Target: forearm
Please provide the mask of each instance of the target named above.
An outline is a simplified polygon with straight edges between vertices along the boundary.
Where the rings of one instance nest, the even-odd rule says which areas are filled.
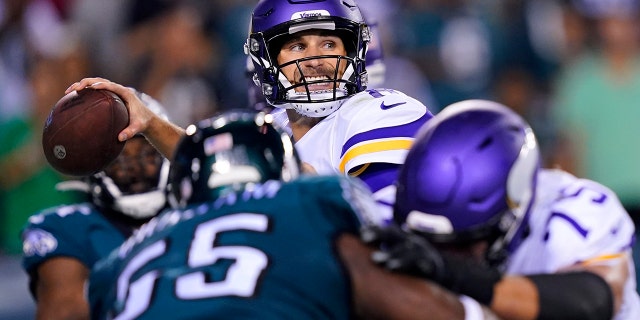
[[[170,122],[155,116],[149,123],[149,125],[143,133],[149,142],[164,156],[171,161],[180,139],[185,135],[185,130]]]
[[[430,282],[417,278],[389,272],[375,265],[370,258],[373,249],[367,247],[354,236],[347,235],[339,238],[337,243],[338,251],[351,277],[351,283],[353,294],[353,301],[356,314],[362,319],[464,319],[464,308],[457,296]]]
[[[355,295],[355,305],[358,315],[365,319],[446,319],[450,320],[457,319],[465,319],[465,309],[457,296],[447,291],[441,287],[431,282],[405,275],[388,273],[384,274],[352,278]]]
[[[376,259],[390,269],[417,275],[434,281],[456,293],[468,296],[491,308],[501,318],[510,319],[610,319],[614,310],[614,294],[609,279],[590,271],[578,271],[561,273],[512,276],[502,276],[498,270],[478,264],[471,260],[454,255],[442,255],[421,238],[388,229],[386,233],[380,233],[379,237],[399,237],[404,241],[397,241],[396,245],[390,247],[386,253]]]
[[[565,319],[571,316],[582,319],[608,319],[620,309],[623,297],[624,284],[628,276],[628,255],[612,255],[607,259],[601,258],[591,262],[575,265],[557,274],[504,277],[494,288],[494,298],[490,307],[498,314],[507,319],[559,318],[561,313]]]
[[[539,312],[538,301],[538,292],[534,284],[526,277],[505,277],[494,286],[494,296],[490,306],[492,310],[505,319],[535,319]]]
[[[373,256],[373,260],[391,270],[426,278],[439,284],[455,293],[468,296],[491,308],[499,317],[507,319],[575,319],[610,320],[621,303],[623,288],[628,276],[624,271],[628,264],[624,254],[606,255],[592,259],[558,273],[512,276],[504,276],[496,269],[479,264],[471,259],[452,254],[445,254],[437,250],[421,236],[406,232],[394,225],[383,228],[376,227],[364,228],[360,235],[365,242],[374,244],[379,243],[382,250]]]
[[[533,275],[527,276],[508,276],[503,278],[493,286],[494,290],[493,298],[490,304],[492,310],[503,319],[515,319],[519,320],[532,319],[610,319],[613,315],[614,306],[611,289],[603,278],[591,272],[575,272]]]

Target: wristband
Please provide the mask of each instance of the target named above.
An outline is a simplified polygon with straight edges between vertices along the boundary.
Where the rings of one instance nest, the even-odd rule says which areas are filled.
[[[579,319],[583,320],[610,319],[614,316],[614,299],[612,291],[607,282],[601,277],[592,272],[582,271],[575,272],[531,275],[527,276],[534,284],[538,290],[540,311],[537,319]]]

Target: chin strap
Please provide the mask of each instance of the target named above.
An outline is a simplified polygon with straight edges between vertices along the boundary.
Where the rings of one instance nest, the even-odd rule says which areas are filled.
[[[286,132],[289,136],[293,136],[292,130],[290,125],[289,122],[290,121],[286,112],[286,109],[280,108],[273,108],[275,109],[269,113],[273,116],[274,122],[274,124]]]
[[[274,106],[278,108],[289,109],[294,109],[297,113],[306,117],[315,118],[322,118],[327,116],[339,109],[346,100],[343,97],[347,94],[338,94],[339,100],[334,100],[322,102],[309,102],[307,96],[306,92],[304,93],[295,93],[292,100],[300,100],[295,102],[290,102],[279,104]],[[319,100],[329,99],[333,97],[333,93],[328,92],[324,93],[317,92],[315,93],[311,93],[312,98]],[[295,99],[297,97],[300,99]]]

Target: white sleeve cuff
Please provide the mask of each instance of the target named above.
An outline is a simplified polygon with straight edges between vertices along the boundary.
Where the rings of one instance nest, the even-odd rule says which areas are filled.
[[[464,308],[465,312],[465,320],[484,320],[484,313],[480,304],[480,303],[475,300],[474,299],[464,295],[460,295],[459,300],[462,304]]]

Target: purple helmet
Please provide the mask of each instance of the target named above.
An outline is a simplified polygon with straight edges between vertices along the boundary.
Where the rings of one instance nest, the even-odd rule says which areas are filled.
[[[251,57],[255,67],[254,81],[260,86],[268,102],[276,107],[296,109],[300,114],[312,117],[324,117],[337,110],[346,98],[365,89],[368,81],[365,64],[365,55],[370,38],[369,29],[365,23],[359,9],[353,0],[261,0],[253,11],[249,35],[245,47],[245,53]],[[342,39],[347,50],[347,56],[314,56],[287,62],[281,65],[277,61],[279,50],[286,40],[290,39],[290,35],[309,29],[330,30]],[[302,83],[291,84],[282,72],[282,68],[293,65],[304,75],[300,62],[322,58],[330,58],[347,65],[343,75],[338,74],[337,69],[333,76],[323,80],[302,78]],[[334,88],[330,90],[309,90],[309,84],[328,83]],[[304,87],[305,92],[296,92],[295,88]]]
[[[489,240],[489,248],[485,258],[490,265],[499,266],[510,253],[518,247],[524,237],[529,213],[535,194],[535,186],[539,164],[539,152],[536,140],[530,127],[520,116],[506,106],[494,102],[482,100],[467,100],[450,105],[428,122],[419,132],[399,174],[397,195],[393,219],[402,226],[425,236],[434,243],[451,245],[471,243],[480,240]]]

